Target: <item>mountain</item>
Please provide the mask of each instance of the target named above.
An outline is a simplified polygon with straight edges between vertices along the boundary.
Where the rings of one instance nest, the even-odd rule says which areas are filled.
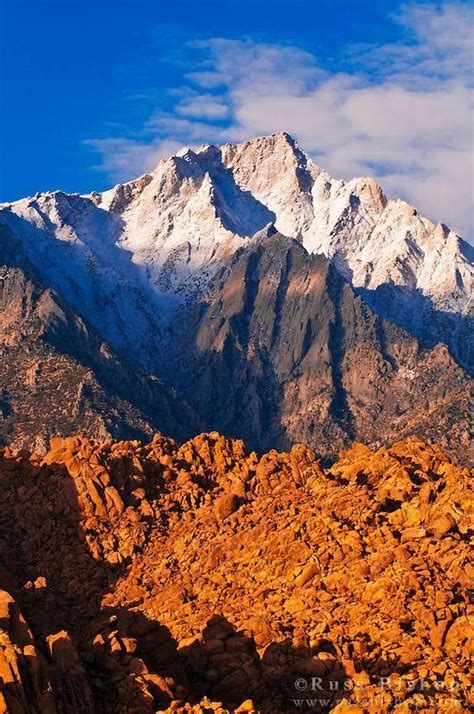
[[[83,196],[52,192],[1,206],[0,229],[25,257],[43,288],[52,292],[126,370],[130,386],[124,398],[144,413],[142,421],[155,426],[168,407],[134,397],[134,373],[161,385],[160,398],[178,399],[183,430],[190,434],[193,411],[201,427],[245,437],[254,448],[288,448],[294,440],[304,439],[321,453],[333,456],[340,447],[357,438],[376,443],[413,433],[438,440],[447,449],[464,456],[469,434],[469,373],[474,367],[471,303],[472,257],[469,246],[445,226],[432,224],[404,202],[388,200],[372,178],[337,181],[315,165],[285,132],[243,143],[185,149],[159,164],[154,172],[102,193]],[[172,419],[164,419],[165,432],[178,435]]]
[[[474,702],[469,672],[472,625],[468,592],[473,573],[469,562],[470,492],[469,470],[454,466],[437,446],[428,446],[413,438],[373,452],[359,443],[346,451],[330,469],[323,469],[312,451],[300,444],[283,454],[274,450],[260,457],[247,452],[243,444],[214,434],[202,434],[181,446],[159,435],[146,445],[136,442],[92,442],[83,438],[55,439],[45,457],[0,450],[0,706],[4,712],[65,714],[240,713],[281,714],[299,709],[336,714],[363,714],[370,709],[388,714],[414,710],[447,713],[470,711]]]
[[[138,196],[129,187],[116,187],[98,203],[118,213],[125,221],[124,244],[164,289],[173,284],[179,292],[189,290],[187,275],[199,273],[199,286],[219,262],[224,260],[249,238],[271,223],[282,234],[300,240],[310,253],[322,253],[331,259],[377,312],[409,330],[432,346],[440,340],[448,343],[454,356],[471,371],[474,365],[472,329],[473,250],[468,244],[442,224],[436,226],[403,201],[389,201],[372,178],[355,179],[349,182],[335,181],[313,163],[287,134],[283,133],[237,145],[206,146],[195,151],[189,150],[162,163]]]

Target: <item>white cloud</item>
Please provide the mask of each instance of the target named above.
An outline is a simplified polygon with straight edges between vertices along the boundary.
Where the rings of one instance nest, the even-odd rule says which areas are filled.
[[[239,140],[284,129],[295,136],[318,164],[336,176],[348,179],[355,175],[374,175],[390,195],[405,198],[432,219],[444,221],[466,236],[472,235],[473,166],[472,147],[473,94],[472,5],[446,3],[438,6],[426,4],[403,6],[398,15],[402,38],[399,43],[374,47],[354,47],[347,50],[347,65],[357,69],[330,73],[320,66],[316,57],[296,47],[220,38],[190,43],[188,48],[196,69],[185,77],[187,84],[177,94],[172,112],[157,110],[145,125],[151,141],[107,140],[93,144],[102,152],[104,168],[115,175],[129,171],[129,176],[149,168],[157,158],[176,145]]]
[[[112,179],[116,181],[123,181],[131,179],[150,171],[155,168],[160,159],[168,157],[181,148],[181,143],[170,139],[156,139],[151,142],[141,142],[137,140],[116,138],[107,138],[105,139],[94,139],[86,140],[86,144],[96,150],[101,156],[101,162],[93,167],[104,172]]]
[[[384,53],[392,71],[406,72],[408,77],[412,78],[417,75],[426,81],[432,78],[450,79],[454,77],[461,77],[472,86],[473,80],[473,63],[474,59],[472,38],[473,28],[473,5],[462,3],[444,3],[428,5],[403,5],[397,19],[411,34],[412,45],[389,45],[382,49],[379,59]]]
[[[184,116],[202,119],[215,120],[219,120],[226,119],[229,115],[230,109],[224,101],[216,100],[213,95],[203,94],[187,98],[182,100],[175,109],[177,113]]]

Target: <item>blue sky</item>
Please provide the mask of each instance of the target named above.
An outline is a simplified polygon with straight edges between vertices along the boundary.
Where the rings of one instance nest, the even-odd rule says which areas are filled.
[[[43,190],[96,191],[152,169],[156,162],[182,145],[241,140],[278,130],[289,130],[320,165],[342,179],[357,174],[374,174],[388,193],[411,201],[430,218],[447,222],[467,236],[472,231],[472,32],[473,4],[466,2],[411,2],[403,4],[387,0],[245,0],[150,2],[143,0],[34,0],[0,0],[1,141],[0,200],[11,200]]]

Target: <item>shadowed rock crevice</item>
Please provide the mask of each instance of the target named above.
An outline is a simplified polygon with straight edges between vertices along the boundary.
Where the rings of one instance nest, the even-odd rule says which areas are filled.
[[[278,287],[275,298],[275,314],[270,347],[272,349],[278,341],[281,333],[282,315],[289,285],[289,277],[292,266],[292,255],[290,251],[287,251],[284,266],[282,266]],[[305,351],[305,346],[303,346],[303,354]]]
[[[328,293],[334,304],[334,319],[329,328],[328,346],[331,359],[333,388],[333,395],[329,409],[329,413],[334,417],[351,440],[355,438],[354,419],[349,405],[344,383],[345,332],[343,313],[344,293],[347,287],[335,269],[330,269],[328,276]]]
[[[237,337],[243,352],[246,356],[249,346],[250,322],[258,292],[259,286],[259,270],[260,252],[252,254],[245,268],[244,281],[244,302],[241,311],[231,318],[232,324],[236,332]]]
[[[396,361],[391,354],[389,354],[387,346],[387,337],[384,322],[381,318],[376,321],[376,334],[380,347],[380,351],[385,361],[390,364],[393,370],[397,370],[398,368]]]

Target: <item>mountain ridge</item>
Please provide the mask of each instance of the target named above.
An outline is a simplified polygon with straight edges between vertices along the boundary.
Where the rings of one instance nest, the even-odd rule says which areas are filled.
[[[55,291],[44,286],[25,255],[20,253],[11,236],[2,231],[0,245],[0,352],[1,356],[0,375],[2,387],[0,434],[0,443],[45,451],[51,437],[58,433],[72,433],[78,428],[96,438],[132,436],[149,439],[156,429],[170,429],[183,439],[199,428],[198,421],[181,401],[159,381],[137,369],[115,353],[93,328],[70,308]],[[157,418],[157,412],[162,412],[162,418]]]
[[[146,287],[159,294],[162,303],[186,301],[188,292],[194,300],[198,293],[206,290],[220,261],[224,261],[250,237],[271,223],[283,234],[301,240],[309,252],[321,252],[331,259],[356,288],[362,290],[373,309],[392,320],[395,313],[400,313],[399,323],[419,338],[434,343],[445,338],[455,358],[471,372],[473,368],[472,339],[466,346],[465,333],[457,323],[472,325],[472,269],[469,246],[461,238],[441,224],[435,225],[405,202],[388,200],[379,185],[371,178],[359,178],[346,182],[333,179],[307,156],[287,133],[281,133],[237,144],[205,145],[194,150],[188,149],[160,162],[153,173],[114,187],[104,193],[74,198],[88,200],[115,218],[105,230],[119,233],[117,243],[145,273]],[[373,293],[386,283],[417,293],[416,309],[391,294],[381,300]],[[24,200],[9,205],[14,212],[27,215],[30,211]],[[189,267],[196,274],[191,288],[187,277]],[[443,324],[445,314],[452,315],[448,331]],[[45,213],[62,213],[54,207]]]

